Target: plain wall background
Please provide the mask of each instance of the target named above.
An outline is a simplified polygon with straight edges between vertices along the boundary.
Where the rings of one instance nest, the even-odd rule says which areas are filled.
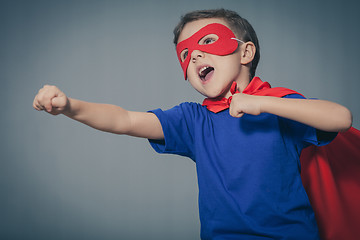
[[[360,27],[359,4],[354,1],[270,1],[266,0],[222,1],[165,0],[161,1],[0,1],[0,98],[1,102],[0,177],[0,239],[199,239],[200,226],[198,218],[196,173],[194,164],[191,160],[177,156],[156,154],[145,140],[99,132],[62,116],[55,117],[32,109],[33,98],[43,84],[55,84],[69,96],[89,101],[116,104],[130,110],[145,111],[159,107],[167,109],[184,101],[202,101],[202,97],[183,79],[172,41],[172,31],[181,15],[191,10],[216,8],[221,7],[234,10],[250,21],[257,32],[261,48],[261,57],[257,75],[274,85],[295,89],[307,96],[330,100],[343,104],[352,110],[354,117],[354,126],[360,128],[359,90],[360,86]]]

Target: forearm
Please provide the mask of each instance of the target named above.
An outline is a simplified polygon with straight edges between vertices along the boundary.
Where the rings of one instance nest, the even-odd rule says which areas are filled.
[[[69,98],[69,103],[67,109],[62,113],[72,119],[73,119],[99,130],[117,134],[124,134],[139,137],[153,139],[163,139],[164,137],[161,124],[155,114],[147,112],[138,112],[128,111],[118,106],[108,104],[92,103]]]
[[[350,128],[352,124],[352,116],[350,111],[343,106],[335,103],[323,100],[299,99],[295,99],[271,97],[264,97],[261,106],[261,112],[265,112],[277,115],[286,118],[300,122],[320,130],[332,132],[344,131]]]
[[[67,109],[62,113],[70,118],[85,124],[96,129],[103,131],[120,134],[127,134],[130,129],[131,125],[129,116],[128,111],[118,106],[108,104],[104,104],[87,102],[71,98],[69,98],[69,103]]]

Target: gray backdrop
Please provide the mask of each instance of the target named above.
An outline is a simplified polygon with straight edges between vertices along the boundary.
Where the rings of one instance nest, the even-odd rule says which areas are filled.
[[[53,84],[59,86],[68,96],[90,101],[116,104],[130,110],[144,111],[160,107],[166,109],[184,101],[202,101],[202,97],[183,80],[172,42],[172,31],[180,16],[190,10],[222,7],[234,10],[251,22],[258,34],[262,55],[257,74],[274,86],[282,86],[295,89],[308,96],[339,102],[352,110],[354,117],[354,126],[360,128],[359,88],[360,48],[359,5],[349,1],[259,1],[197,1],[191,0],[132,1],[0,1],[0,77],[1,81],[0,204],[0,239],[199,239],[199,226],[197,203],[197,182],[195,166],[189,159],[168,155],[158,155],[149,146],[147,140],[109,134],[100,132],[61,116],[55,117],[32,109],[33,98],[42,84]]]

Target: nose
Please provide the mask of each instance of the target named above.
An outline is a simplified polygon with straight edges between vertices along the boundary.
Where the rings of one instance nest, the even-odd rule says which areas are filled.
[[[193,50],[193,52],[191,54],[191,58],[192,62],[196,62],[197,58],[203,58],[204,56],[204,52],[203,52],[199,50]]]

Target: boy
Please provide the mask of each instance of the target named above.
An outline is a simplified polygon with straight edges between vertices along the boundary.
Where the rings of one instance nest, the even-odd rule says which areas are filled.
[[[199,188],[199,205],[202,239],[319,239],[315,218],[307,196],[301,182],[299,156],[303,148],[310,144],[321,145],[328,143],[335,137],[336,132],[345,130],[351,127],[352,121],[351,113],[345,107],[328,101],[303,99],[302,96],[291,90],[279,88],[273,91],[268,84],[255,77],[255,70],[260,57],[258,42],[255,32],[249,23],[234,12],[222,9],[191,12],[184,16],[174,31],[177,54],[185,77],[196,90],[207,97],[202,105],[195,103],[183,103],[167,111],[159,109],[145,113],[128,111],[117,106],[85,102],[68,97],[55,86],[44,86],[35,97],[33,105],[36,110],[44,110],[54,115],[62,114],[102,131],[147,138],[157,152],[178,154],[189,157],[196,162]]]

